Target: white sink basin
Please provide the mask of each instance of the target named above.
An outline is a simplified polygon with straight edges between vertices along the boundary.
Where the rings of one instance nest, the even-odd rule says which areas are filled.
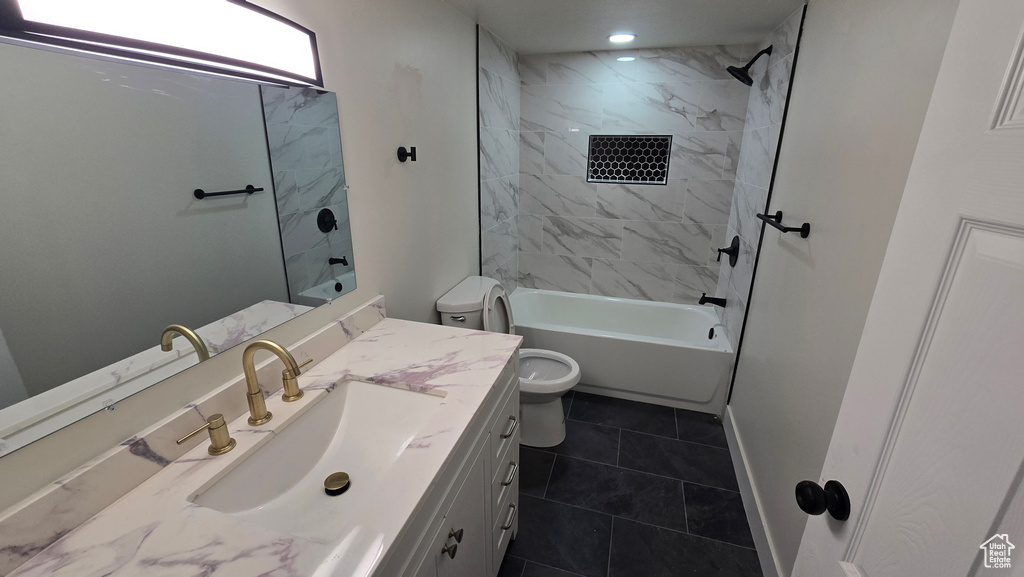
[[[346,516],[365,504],[376,501],[374,492],[406,452],[407,448],[442,403],[443,397],[356,381],[348,381],[340,384],[308,410],[213,484],[202,489],[190,499],[194,503],[279,532],[317,540],[329,540]],[[334,497],[325,494],[323,483],[327,476],[339,470],[351,476],[350,488],[342,494]]]

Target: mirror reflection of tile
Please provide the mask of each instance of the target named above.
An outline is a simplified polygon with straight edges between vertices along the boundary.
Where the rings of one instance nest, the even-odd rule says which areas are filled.
[[[356,287],[336,95],[314,90],[268,89],[261,100],[260,88],[247,83],[3,44],[0,48],[0,67],[11,72],[0,91],[3,108],[18,111],[17,121],[5,125],[4,154],[0,155],[0,172],[5,173],[4,208],[0,213],[0,254],[7,262],[36,263],[0,279],[0,338],[0,455],[8,453],[197,364],[190,343],[175,337],[171,353],[159,350],[161,330],[174,323],[198,332],[214,355],[241,338],[250,338]],[[331,208],[338,228],[325,235],[316,229],[315,212],[320,207]],[[220,191],[244,189],[249,184],[259,193],[195,199],[193,190]],[[54,88],[33,96],[22,89],[42,75],[54,80]],[[313,211],[312,235],[295,236],[306,228],[285,225]],[[317,298],[304,299],[296,295],[319,282],[324,289]],[[286,270],[282,249],[303,268]],[[88,327],[87,337],[68,327]],[[51,164],[54,157],[63,158],[58,170]]]
[[[348,216],[347,188],[342,157],[337,99],[335,94],[308,88],[287,88],[263,86],[262,91],[271,161],[274,177],[283,251],[290,294],[293,302],[303,302],[302,296],[311,296],[316,288],[328,284],[316,294],[337,296],[354,289],[354,279],[350,281],[343,276],[355,270]],[[323,209],[331,210],[337,222],[325,234],[318,225],[318,216]],[[341,292],[334,289],[335,284],[342,284]]]

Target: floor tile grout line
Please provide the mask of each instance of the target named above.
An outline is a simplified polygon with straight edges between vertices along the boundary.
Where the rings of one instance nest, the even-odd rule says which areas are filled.
[[[680,480],[680,490],[682,494],[683,505],[684,513],[684,524],[686,527],[686,533],[691,534],[689,529],[688,522],[688,515],[686,503],[685,488],[685,482]]]
[[[614,519],[619,519],[657,529],[669,531],[692,537],[725,545],[753,551],[756,551],[756,548],[711,538],[700,535],[661,526],[646,522],[628,518],[620,515],[615,515],[595,510],[545,498],[533,497],[534,498],[554,504],[575,509],[586,512],[609,517],[614,521]]]
[[[577,418],[568,417],[565,419],[581,423],[583,423],[596,426],[619,429],[656,436],[663,438],[677,440],[675,436],[671,435],[661,435],[654,433],[649,433],[628,428],[597,422],[589,421]]]
[[[612,519],[620,519],[626,521],[643,525],[657,529],[669,531],[711,542],[752,551],[756,552],[756,548],[737,544],[707,537],[697,534],[689,533],[666,527],[655,525],[641,521],[638,521],[617,515],[611,515]]]
[[[622,443],[621,444],[622,433],[622,429],[619,429],[618,436],[616,451],[616,462],[615,466],[618,467],[620,459]]]
[[[687,532],[654,524],[649,522],[641,521],[620,515],[617,515],[603,511],[564,502],[553,499],[534,497],[536,498],[550,503],[573,508],[579,510],[609,517],[617,517],[621,519],[642,524],[651,527],[670,530],[682,533],[686,533]]]
[[[546,494],[551,480],[557,459],[559,455],[555,453],[555,459],[552,460],[551,468],[550,468],[548,477],[546,481],[543,494],[541,498],[546,498]]]
[[[722,447],[699,442],[681,439],[673,439],[670,437],[639,431],[624,429],[628,432],[663,439],[673,440],[684,443],[712,448],[729,452],[729,447]]]
[[[565,417],[567,421],[573,421],[574,423],[578,423],[592,426],[610,429],[621,429],[621,427],[614,426],[600,423],[596,423],[589,421],[568,417]],[[670,437],[664,437],[667,438],[672,438]]]
[[[531,560],[523,560],[527,563],[531,563],[543,567],[550,568],[574,577],[583,577],[585,576],[561,568]],[[524,575],[525,573],[525,562],[524,564]]]
[[[611,577],[611,567],[613,546],[614,534],[614,530],[615,516],[611,516],[611,520],[609,536],[608,559],[606,569],[606,576]]]
[[[609,517],[623,520],[658,529],[665,529],[679,533],[683,533],[691,536],[727,544],[732,545],[746,549],[757,549],[748,546],[712,538],[690,532],[689,515],[686,508],[686,491],[682,487],[684,483],[689,483],[686,481],[681,481],[675,479],[672,481],[677,481],[680,485],[680,489],[683,495],[683,510],[684,522],[686,526],[686,530],[682,531],[661,525],[656,525],[645,521],[641,521],[605,511],[582,506],[546,497],[535,497],[533,498],[557,504],[599,514],[605,514]],[[717,487],[710,487],[710,489],[717,489]],[[746,511],[744,507],[743,511],[744,515]]]
[[[509,554],[507,550],[502,559],[501,563],[499,563],[499,573],[501,567],[505,561],[509,558],[519,559],[523,561],[523,568],[520,573],[515,577],[522,577],[525,572],[525,567],[527,562],[528,562],[525,558],[514,555]]]
[[[528,447],[529,449],[541,452],[558,457],[577,460],[589,463],[622,469],[626,471],[654,476],[655,477],[692,484],[697,486],[719,490],[737,494],[741,494],[739,490],[730,489],[670,476],[631,468],[619,465],[613,465],[609,463],[587,459],[576,456],[550,452]],[[548,487],[548,485],[545,485],[545,494]],[[549,473],[549,480],[550,482],[551,473]]]
[[[681,440],[679,434],[678,413],[678,409],[673,408],[673,419],[675,427],[676,437],[677,440]]]
[[[673,440],[724,450],[729,450],[728,446],[722,446],[685,439],[679,438],[678,425],[677,425],[677,433],[675,438],[671,436],[663,435],[621,427],[617,427],[610,425],[601,423],[597,423],[569,417],[565,419],[576,422],[605,428],[614,429],[661,438],[666,439]]]

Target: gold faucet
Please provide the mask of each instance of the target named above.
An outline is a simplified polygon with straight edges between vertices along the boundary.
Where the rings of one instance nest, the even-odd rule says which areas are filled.
[[[181,325],[173,324],[164,329],[161,338],[161,350],[165,352],[169,352],[173,350],[172,339],[175,333],[182,335],[194,346],[200,362],[210,359],[210,355],[207,347],[203,340],[193,331]]]
[[[282,398],[285,402],[294,402],[303,396],[303,391],[298,387],[297,378],[301,373],[301,367],[311,363],[312,359],[308,360],[301,365],[297,364],[290,352],[282,346],[269,340],[258,340],[247,346],[243,353],[243,369],[247,386],[247,399],[250,410],[249,424],[254,426],[264,424],[272,418],[272,414],[267,410],[263,393],[258,382],[254,362],[255,353],[260,350],[265,350],[273,353],[279,357],[286,367],[282,374],[284,390]]]
[[[236,441],[230,437],[223,415],[218,413],[210,416],[205,424],[176,441],[179,446],[194,436],[208,429],[211,440],[211,444],[208,448],[209,455],[218,455],[226,453],[233,449],[236,445]]]

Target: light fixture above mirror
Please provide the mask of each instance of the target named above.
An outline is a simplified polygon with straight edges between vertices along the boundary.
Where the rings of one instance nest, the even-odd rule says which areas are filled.
[[[243,0],[58,0],[0,0],[0,35],[17,40],[106,56],[285,85],[323,85],[315,33],[274,13]]]

